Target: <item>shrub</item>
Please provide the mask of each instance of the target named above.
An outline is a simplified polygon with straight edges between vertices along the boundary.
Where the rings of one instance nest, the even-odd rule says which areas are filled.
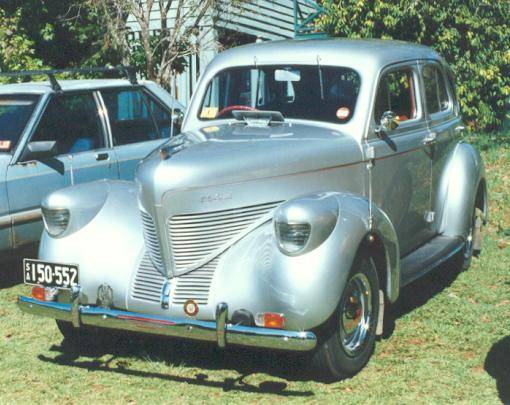
[[[398,39],[428,45],[435,49],[445,58],[456,74],[457,90],[466,123],[473,129],[492,130],[499,128],[507,117],[510,101],[510,0],[322,0],[325,11],[319,21],[319,26],[331,36]]]

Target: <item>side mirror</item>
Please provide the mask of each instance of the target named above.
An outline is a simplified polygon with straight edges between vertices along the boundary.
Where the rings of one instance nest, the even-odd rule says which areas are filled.
[[[179,109],[175,109],[173,112],[172,120],[173,120],[175,128],[179,129],[182,127],[184,116],[184,112]]]
[[[382,114],[380,121],[380,125],[376,128],[376,133],[379,135],[383,133],[391,132],[392,131],[398,128],[399,124],[400,123],[397,115],[392,111],[387,111]]]
[[[29,142],[22,154],[20,160],[21,162],[33,160],[38,160],[55,156],[57,153],[56,141],[36,141],[32,142]]]

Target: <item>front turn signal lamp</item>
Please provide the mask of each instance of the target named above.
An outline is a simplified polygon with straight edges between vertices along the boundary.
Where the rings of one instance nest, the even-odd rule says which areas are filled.
[[[258,313],[255,319],[255,324],[260,327],[276,329],[283,329],[285,325],[285,318],[284,314],[268,312]]]
[[[51,237],[56,237],[62,234],[67,228],[69,224],[70,217],[70,213],[68,209],[56,209],[42,208],[43,217],[44,223],[46,230]]]
[[[54,301],[56,298],[58,293],[58,289],[54,288],[47,288],[39,286],[34,286],[32,289],[31,296],[36,299],[42,301]]]

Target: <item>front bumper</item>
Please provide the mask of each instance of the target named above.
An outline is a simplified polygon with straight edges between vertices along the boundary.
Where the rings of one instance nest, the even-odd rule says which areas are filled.
[[[228,313],[228,306],[223,303],[217,304],[215,321],[203,321],[191,319],[177,319],[100,307],[80,305],[76,296],[70,304],[65,303],[41,301],[30,297],[20,296],[18,300],[18,306],[23,312],[41,316],[45,316],[64,321],[71,322],[75,327],[88,326],[106,328],[205,341],[216,342],[221,348],[227,345],[236,345],[249,347],[296,351],[308,351],[315,348],[317,341],[316,336],[310,331],[291,331],[229,324],[226,322]]]

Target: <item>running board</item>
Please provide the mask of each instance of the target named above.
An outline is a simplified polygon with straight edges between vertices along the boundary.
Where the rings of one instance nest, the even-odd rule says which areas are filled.
[[[401,285],[404,286],[419,278],[446,261],[462,250],[465,242],[461,237],[441,236],[437,236],[413,252],[401,259],[401,275],[402,273]]]

